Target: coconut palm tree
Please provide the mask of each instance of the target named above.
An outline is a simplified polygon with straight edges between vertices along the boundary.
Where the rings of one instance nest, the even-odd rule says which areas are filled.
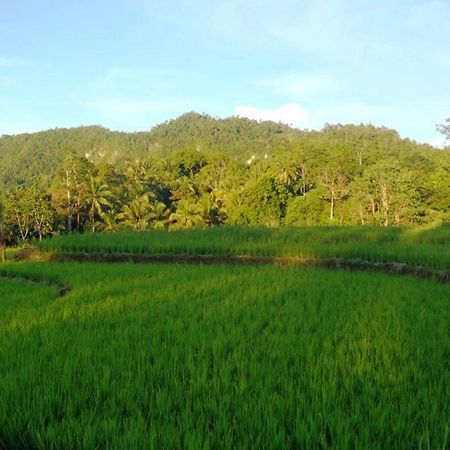
[[[103,211],[100,215],[100,220],[97,224],[97,228],[103,231],[114,231],[118,230],[120,226],[119,219],[119,213],[116,207],[112,207],[106,211]]]
[[[94,231],[95,233],[96,223],[95,219],[96,213],[99,217],[104,212],[104,208],[112,206],[109,199],[112,195],[107,184],[103,182],[100,178],[90,175],[86,188],[85,199],[84,199],[88,206],[88,212],[89,222],[91,225],[93,233]]]
[[[182,199],[176,203],[176,209],[171,215],[170,213],[169,222],[173,228],[177,229],[186,228],[191,228],[205,224],[204,216],[204,210],[201,204],[191,201],[187,199]]]
[[[123,206],[122,211],[118,216],[126,226],[132,227],[136,231],[143,231],[153,226],[158,228],[163,226],[168,216],[168,211],[165,204],[156,200],[151,198],[150,194],[145,194],[134,199],[128,204]]]

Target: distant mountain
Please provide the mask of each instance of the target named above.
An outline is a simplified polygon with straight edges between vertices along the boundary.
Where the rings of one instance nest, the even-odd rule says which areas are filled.
[[[100,126],[89,126],[65,129],[56,129],[34,133],[11,136],[1,136],[0,141],[0,186],[36,183],[46,186],[50,185],[61,169],[64,160],[68,153],[72,151],[96,163],[102,162],[121,165],[126,160],[144,158],[148,156],[168,155],[175,151],[188,148],[203,151],[219,151],[226,152],[244,161],[255,155],[264,155],[297,148],[315,148],[335,146],[346,146],[351,150],[362,144],[391,152],[399,148],[422,152],[434,152],[433,148],[426,145],[419,145],[412,141],[400,139],[396,131],[367,125],[326,126],[321,132],[313,131],[303,131],[284,125],[271,122],[259,122],[243,118],[232,117],[224,119],[217,119],[206,115],[190,112],[155,127],[147,132],[128,133],[113,131]]]

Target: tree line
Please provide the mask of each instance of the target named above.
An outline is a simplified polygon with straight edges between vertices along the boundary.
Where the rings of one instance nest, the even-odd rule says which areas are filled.
[[[407,224],[422,224],[449,220],[450,178],[450,150],[433,150],[399,138],[395,131],[369,126],[325,126],[320,134],[321,140],[294,141],[285,147],[273,143],[257,153],[238,158],[235,152],[203,149],[191,145],[165,153],[148,151],[143,157],[112,163],[102,160],[94,161],[74,150],[67,151],[50,185],[33,180],[29,183],[14,183],[1,190],[0,198],[0,231],[2,247],[58,233],[112,231],[127,228],[139,231],[155,228],[175,229],[226,224],[279,226],[284,225],[324,225],[328,224],[397,226]],[[442,125],[442,131],[448,134],[448,126]]]

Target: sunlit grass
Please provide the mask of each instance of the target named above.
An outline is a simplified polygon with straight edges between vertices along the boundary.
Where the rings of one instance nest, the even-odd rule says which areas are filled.
[[[187,230],[174,232],[162,231],[154,231],[142,233],[126,232],[106,234],[91,234],[62,236],[44,241],[41,245],[42,249],[55,252],[87,252],[153,254],[189,254],[267,256],[291,256],[307,258],[340,257],[353,259],[357,258],[382,262],[403,262],[440,269],[450,269],[450,225],[441,226],[422,230],[417,228],[345,227],[319,227],[285,228],[219,227],[200,230]]]
[[[0,274],[72,284],[73,290],[61,298],[55,287],[16,280],[0,280],[0,447],[11,448],[307,448],[403,449],[447,447],[446,432],[450,415],[450,355],[448,286],[426,281],[373,274],[259,266],[222,266],[24,263],[0,265]]]

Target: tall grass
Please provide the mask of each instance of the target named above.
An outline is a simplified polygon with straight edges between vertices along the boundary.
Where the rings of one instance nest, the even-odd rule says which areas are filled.
[[[57,252],[89,252],[151,254],[190,254],[268,256],[291,256],[307,258],[340,257],[353,259],[358,258],[382,262],[401,262],[441,269],[450,269],[450,226],[442,225],[433,229],[415,228],[346,227],[311,227],[295,228],[221,227],[173,232],[163,231],[152,231],[143,233],[123,232],[108,234],[92,234],[61,236],[44,241],[41,245],[42,250]]]
[[[73,285],[73,290],[63,297],[58,297],[56,288],[14,280],[0,282],[0,448],[112,448],[186,448],[190,449],[231,448],[379,449],[448,448],[448,429],[450,414],[450,357],[448,287],[427,281],[363,273],[333,272],[322,269],[299,269],[264,266],[218,266],[62,264],[26,263],[0,265],[0,274],[46,280]]]

